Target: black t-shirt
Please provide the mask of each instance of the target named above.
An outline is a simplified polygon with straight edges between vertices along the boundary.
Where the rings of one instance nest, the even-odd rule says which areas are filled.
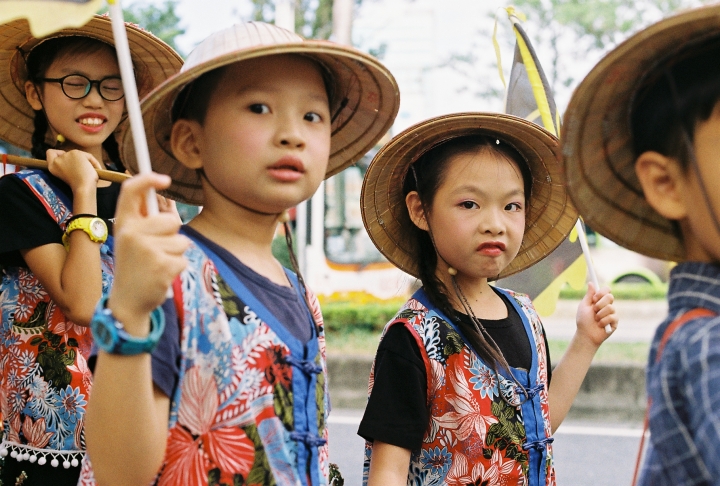
[[[379,345],[375,360],[373,388],[358,431],[359,435],[369,441],[377,440],[411,450],[419,449],[429,423],[429,411],[427,407],[427,375],[419,346],[407,328],[401,325],[395,325],[390,327]],[[511,367],[529,370],[532,363],[532,348],[520,316],[505,295],[496,291],[506,304],[508,318],[496,320],[480,319],[483,325],[498,346]],[[474,349],[478,348],[478,333],[469,316],[460,314],[460,321],[455,323]],[[551,376],[550,354],[546,339],[546,354],[548,358],[548,383]]]
[[[181,232],[198,240],[211,249],[231,270],[235,275],[290,333],[301,342],[306,343],[313,337],[313,331],[305,301],[298,294],[295,288],[278,285],[251,269],[226,250],[188,226],[183,226]],[[174,299],[167,299],[162,307],[165,314],[166,324],[165,331],[152,355],[152,372],[154,384],[171,398],[177,384],[181,360],[179,324]]]
[[[25,183],[13,174],[0,177],[0,266],[26,266],[19,250],[30,249],[53,243],[62,244],[63,231],[45,207]],[[113,183],[109,186],[98,188],[96,192],[98,215],[106,221],[110,234],[120,188],[120,183]],[[72,201],[72,190],[60,179],[46,172],[52,184]]]

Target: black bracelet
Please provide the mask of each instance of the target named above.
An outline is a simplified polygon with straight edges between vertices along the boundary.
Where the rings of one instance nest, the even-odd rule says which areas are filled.
[[[86,213],[82,213],[74,215],[68,219],[66,223],[66,227],[73,221],[77,219],[84,218],[94,218],[98,217],[97,215]]]

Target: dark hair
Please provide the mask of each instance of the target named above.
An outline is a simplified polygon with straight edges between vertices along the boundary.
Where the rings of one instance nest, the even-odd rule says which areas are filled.
[[[218,84],[228,65],[211,70],[203,74],[183,88],[176,98],[171,111],[171,118],[174,123],[179,119],[184,119],[196,121],[202,125],[204,122],[211,97],[217,88]],[[312,57],[300,55],[303,59],[307,59],[316,65],[322,77],[328,98],[329,105],[331,113],[335,113],[338,91],[334,77],[327,67]]]
[[[72,56],[78,54],[94,53],[108,48],[115,56],[115,49],[110,45],[98,40],[83,36],[68,36],[50,39],[39,44],[28,53],[25,60],[28,80],[39,83],[53,62],[60,56]],[[46,136],[49,125],[47,118],[43,110],[35,110],[34,123],[34,130],[31,140],[32,144],[31,153],[34,158],[45,159],[47,150],[53,148],[46,141]],[[102,144],[110,160],[118,171],[123,173],[125,169],[120,159],[118,145],[112,134]]]
[[[428,215],[438,189],[444,181],[449,162],[458,155],[478,152],[487,150],[515,163],[521,172],[524,184],[526,204],[529,200],[532,188],[532,178],[528,164],[522,155],[512,146],[499,140],[494,135],[471,135],[452,139],[437,146],[422,155],[410,167],[404,181],[403,188],[404,196],[413,191],[418,193],[424,212]],[[416,242],[414,260],[418,263],[419,276],[425,291],[432,303],[444,312],[448,317],[458,319],[458,314],[450,302],[449,291],[436,274],[438,255],[431,234],[412,224],[412,239]],[[488,364],[502,365],[506,362],[498,350],[489,343],[481,333],[475,347],[478,354]]]
[[[687,46],[663,61],[644,78],[631,106],[631,127],[633,139],[633,147],[636,157],[647,151],[654,151],[677,160],[684,171],[689,168],[689,155],[684,132],[692,141],[698,123],[708,120],[720,98],[720,36]]]

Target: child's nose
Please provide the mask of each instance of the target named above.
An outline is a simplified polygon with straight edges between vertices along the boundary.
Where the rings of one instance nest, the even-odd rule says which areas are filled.
[[[483,232],[494,234],[500,234],[504,231],[504,227],[502,215],[501,211],[494,209],[488,209],[481,223],[481,227]]]
[[[288,147],[298,148],[304,146],[305,140],[302,131],[302,124],[294,120],[290,119],[290,117],[286,117],[280,125],[277,134],[277,139],[280,145]]]

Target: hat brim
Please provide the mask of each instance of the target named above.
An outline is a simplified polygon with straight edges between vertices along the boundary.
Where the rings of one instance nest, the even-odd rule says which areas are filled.
[[[231,64],[255,58],[283,54],[296,54],[310,57],[329,70],[344,102],[339,113],[335,113],[331,129],[331,146],[326,178],[338,173],[367,153],[390,128],[399,108],[399,93],[396,81],[390,72],[374,58],[356,49],[326,41],[302,41],[254,46],[238,50],[192,67],[168,80],[146,97],[142,104],[142,110],[153,171],[170,175],[173,184],[162,194],[181,202],[198,205],[203,204],[202,185],[197,171],[187,168],[174,158],[170,145],[170,135],[172,128],[172,107],[178,95],[184,87],[205,73]],[[133,174],[139,171],[133,149],[133,139],[131,131],[126,131],[120,143],[124,163]]]
[[[577,212],[567,196],[559,159],[559,145],[556,137],[532,122],[510,115],[490,113],[458,113],[430,119],[407,129],[395,137],[378,152],[369,167],[364,179],[361,196],[362,214],[365,227],[378,250],[397,267],[415,277],[419,277],[416,241],[411,237],[413,224],[409,217],[403,193],[403,183],[410,166],[423,154],[444,141],[468,135],[490,135],[514,147],[528,163],[533,180],[523,242],[517,255],[497,278],[503,278],[526,269],[552,252],[571,231],[577,219]]]
[[[3,25],[0,31],[0,139],[26,150],[30,150],[32,145],[31,139],[34,129],[34,112],[26,100],[24,85],[27,79],[24,58],[35,46],[49,39],[61,37],[78,36],[91,38],[115,46],[110,17],[96,15],[84,26],[76,28],[66,28],[41,39],[32,36],[28,22],[24,19],[16,20]],[[131,24],[126,24],[126,28],[131,55],[138,80],[138,95],[142,96],[173,74],[178,72],[183,63],[182,59],[172,48],[149,32]]]
[[[712,37],[720,37],[720,6],[714,5],[691,10],[663,20],[632,36],[612,51],[595,66],[574,92],[565,114],[561,138],[564,166],[571,197],[587,225],[597,232],[628,249],[651,257],[679,262],[684,259],[684,247],[671,222],[659,214],[647,203],[634,169],[636,159],[632,142],[630,112],[633,100],[643,78],[666,59],[670,58],[679,50]]]

